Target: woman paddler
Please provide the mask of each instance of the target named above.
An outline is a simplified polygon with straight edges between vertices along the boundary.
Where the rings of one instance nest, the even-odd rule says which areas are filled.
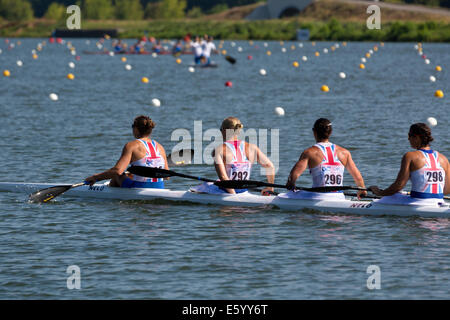
[[[88,184],[93,185],[95,182],[107,179],[111,179],[109,187],[135,188],[164,188],[164,184],[163,179],[149,178],[124,173],[128,166],[142,166],[168,169],[166,154],[164,148],[157,142],[150,137],[155,124],[149,117],[141,115],[135,118],[132,125],[133,135],[137,139],[127,143],[124,147],[120,158],[114,167],[101,173],[96,174],[85,179]]]
[[[275,171],[274,166],[267,156],[255,145],[238,139],[238,136],[243,126],[240,120],[234,117],[228,117],[223,121],[220,129],[223,137],[223,143],[214,150],[214,163],[217,174],[221,181],[228,180],[249,180],[253,163],[256,162],[266,169],[267,182],[274,183],[275,175]],[[226,193],[234,194],[246,192],[246,189],[223,189],[218,187],[212,183],[204,183],[191,189],[192,192],[221,194]],[[264,196],[273,192],[273,188],[265,188],[261,192]]]
[[[416,123],[410,127],[408,135],[409,142],[412,148],[417,150],[408,152],[403,156],[400,169],[397,178],[393,184],[386,189],[382,190],[375,186],[368,187],[375,194],[384,198],[375,201],[379,203],[396,204],[428,204],[432,205],[443,201],[443,196],[450,193],[450,167],[448,159],[443,155],[431,149],[430,144],[434,139],[431,134],[431,129],[424,123]],[[405,186],[409,179],[411,182],[411,190],[410,195],[399,193]]]
[[[292,169],[286,184],[287,188],[292,191],[279,196],[283,197],[305,199],[333,199],[337,200],[346,198],[342,192],[329,192],[323,193],[303,191],[294,191],[295,183],[301,174],[309,167],[312,178],[312,187],[343,186],[344,169],[347,169],[358,187],[365,188],[364,181],[352,158],[351,154],[348,150],[329,141],[332,131],[332,124],[328,119],[320,118],[314,123],[313,132],[316,144],[309,148],[303,151],[299,159]],[[358,198],[364,195],[368,195],[366,191],[358,191]]]

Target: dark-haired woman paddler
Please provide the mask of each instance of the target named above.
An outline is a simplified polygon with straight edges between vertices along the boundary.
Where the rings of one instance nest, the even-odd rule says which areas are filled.
[[[400,169],[395,182],[384,191],[375,186],[369,188],[374,194],[384,197],[376,202],[393,204],[432,205],[443,201],[444,194],[450,193],[450,167],[449,162],[445,156],[431,149],[430,144],[434,139],[431,134],[431,129],[424,123],[416,123],[411,126],[409,130],[408,137],[411,147],[417,150],[408,152],[403,156]],[[399,193],[405,186],[409,179],[411,182],[411,190],[410,195]]]
[[[168,169],[166,154],[164,148],[157,142],[150,137],[155,124],[148,116],[139,116],[134,119],[132,126],[133,134],[136,139],[127,143],[124,147],[120,158],[114,167],[101,173],[93,175],[84,180],[91,185],[98,181],[111,179],[109,187],[135,188],[164,188],[164,184],[163,179],[148,178],[124,173],[127,167],[131,165],[152,167]]]
[[[304,191],[294,191],[295,182],[306,169],[309,168],[313,180],[312,187],[339,186],[343,186],[344,169],[348,170],[358,187],[365,188],[363,179],[353,160],[350,152],[346,149],[330,142],[329,138],[332,132],[332,123],[327,119],[321,118],[316,121],[312,130],[316,141],[315,145],[303,151],[299,159],[292,169],[286,184],[287,188],[293,191],[282,195],[283,197],[307,199],[333,199],[338,200],[346,198],[342,192],[334,192],[320,193]],[[358,191],[358,197],[368,194],[366,191]]]

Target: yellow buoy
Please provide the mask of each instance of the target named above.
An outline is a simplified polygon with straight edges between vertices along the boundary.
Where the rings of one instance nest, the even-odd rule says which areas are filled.
[[[311,42],[311,45],[314,46],[317,44],[315,42]]]
[[[280,41],[280,45],[283,46],[284,45],[284,41]]]
[[[317,57],[321,56],[320,55],[320,54],[317,50],[315,53],[316,58]]]
[[[380,44],[383,48],[384,44],[382,41]]]
[[[294,61],[292,65],[297,68],[298,66],[299,68],[299,63],[296,61]]]
[[[361,63],[359,66],[360,69],[365,69],[365,65]]]
[[[146,77],[142,77],[141,80],[142,83],[148,83],[149,81],[150,80]]]
[[[226,55],[227,53],[228,52],[224,49],[223,51],[222,49],[222,55]]]
[[[179,57],[177,60],[176,58],[176,63],[179,64],[181,64],[182,61]]]
[[[10,75],[10,71],[9,70],[5,70],[4,69],[3,74],[5,77],[9,77]]]
[[[436,91],[435,92],[435,97],[442,98],[444,97],[444,94],[442,90],[438,90]]]
[[[365,57],[366,55],[366,58],[370,58],[371,57],[370,53],[366,53]]]
[[[249,42],[249,46],[250,44],[252,46],[254,43],[251,39]]]
[[[76,77],[71,73],[69,73],[68,75],[67,73],[67,78],[70,80],[72,80]]]
[[[121,60],[122,62],[126,62],[127,60],[127,58],[126,57],[122,57]]]
[[[271,56],[271,51],[267,51],[266,54],[269,56]]]
[[[38,59],[38,55],[36,54],[34,54],[32,55],[33,59]]]
[[[342,43],[344,47],[345,46],[347,45],[347,42],[344,42]]]
[[[373,49],[376,53],[378,51],[378,47],[376,46],[374,46]]]
[[[332,46],[331,49],[333,51],[335,51],[336,47],[334,46]]]
[[[329,92],[329,90],[330,90],[328,86],[324,85],[322,85],[321,90],[321,91],[325,92]]]
[[[295,50],[297,48],[293,45],[291,45],[291,50]]]
[[[439,72],[443,70],[442,69],[441,66],[437,65],[439,66],[436,66],[435,70]]]

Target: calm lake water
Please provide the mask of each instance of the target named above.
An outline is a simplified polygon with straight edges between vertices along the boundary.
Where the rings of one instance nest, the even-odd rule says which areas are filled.
[[[225,117],[238,116],[247,128],[280,129],[279,166],[276,183],[283,183],[302,150],[314,143],[310,128],[318,117],[332,119],[334,130],[332,141],[349,149],[367,184],[387,187],[395,178],[402,156],[409,148],[407,134],[410,124],[435,117],[439,124],[433,128],[434,148],[450,157],[449,132],[450,44],[424,44],[424,52],[431,62],[428,66],[410,43],[387,43],[368,59],[365,70],[358,69],[361,59],[377,43],[349,43],[331,51],[331,42],[305,43],[301,49],[297,43],[261,42],[225,42],[224,47],[238,62],[233,66],[218,54],[212,57],[219,67],[188,72],[193,57],[185,54],[180,65],[170,56],[130,55],[124,64],[119,56],[82,54],[83,50],[96,50],[94,38],[88,44],[85,39],[72,41],[81,58],[78,62],[65,45],[47,44],[34,60],[31,52],[43,39],[12,39],[13,50],[0,38],[0,71],[10,69],[11,77],[0,77],[0,147],[3,166],[0,170],[2,181],[75,183],[90,175],[111,167],[119,157],[124,144],[132,138],[130,126],[135,115],[146,114],[157,122],[153,137],[169,151],[179,142],[170,140],[173,130],[184,127],[193,134],[194,121],[202,121],[203,130],[218,128]],[[247,209],[157,202],[101,201],[63,197],[45,205],[29,204],[25,194],[0,192],[0,299],[446,299],[450,299],[450,219],[437,219],[353,216],[305,212],[286,212],[276,209]],[[368,265],[378,265],[381,271],[381,290],[369,290],[366,285]],[[75,264],[81,269],[81,290],[68,290],[66,268]],[[183,173],[215,178],[214,167],[206,165],[195,165],[175,169]],[[185,190],[196,182],[174,177],[167,185],[172,189]],[[310,185],[310,174],[305,174],[296,184]],[[285,108],[285,117],[277,116],[273,110],[278,106]],[[434,92],[440,88],[447,95],[442,99],[434,98]],[[152,107],[152,98],[161,99],[161,108]],[[59,101],[50,101],[49,93],[59,94]],[[253,179],[263,179],[258,170],[254,170]],[[319,87],[329,85],[330,92],[324,94]],[[72,82],[65,77],[70,71],[76,76]],[[149,84],[140,83],[143,76],[149,77]],[[268,72],[265,77],[258,73],[262,67]],[[224,86],[225,81],[233,81],[231,89]],[[354,184],[348,174],[344,184]],[[125,70],[125,63],[132,64],[132,71]],[[69,69],[68,62],[76,63],[75,69]],[[436,64],[442,66],[443,72],[435,71]],[[339,72],[346,72],[346,79],[339,78]],[[436,76],[437,82],[429,82],[430,75]],[[299,61],[299,69],[292,66],[294,61]],[[20,58],[22,67],[15,65]]]

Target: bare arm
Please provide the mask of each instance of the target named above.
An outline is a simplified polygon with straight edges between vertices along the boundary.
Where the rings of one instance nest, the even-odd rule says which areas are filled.
[[[220,146],[215,150],[214,155],[214,163],[215,169],[219,178],[221,181],[230,180],[226,172],[225,164],[223,158],[223,146]],[[225,190],[229,193],[234,194],[237,193],[232,189],[227,189]]]
[[[347,156],[347,162],[345,167],[353,178],[355,183],[358,187],[365,188],[365,184],[362,176],[359,170],[353,160],[350,152],[347,151],[348,155]],[[361,198],[361,196],[365,196],[367,195],[367,191],[358,191],[358,198]]]
[[[165,150],[162,145],[161,145],[157,142],[156,142],[158,149],[160,153],[164,160],[165,164],[165,169],[168,170],[169,170],[168,161],[167,159]],[[170,178],[171,177],[168,177],[164,178],[164,180],[169,180]]]
[[[115,165],[115,166],[101,173],[96,174],[89,177],[84,180],[92,186],[95,182],[113,178],[113,177],[121,175],[124,172],[131,161],[132,153],[132,147],[131,143],[127,143],[124,147],[120,158]]]
[[[445,160],[447,165],[443,166],[445,172],[446,178],[444,190],[444,194],[446,195],[450,193],[450,164],[447,158],[441,154],[440,153],[440,157],[443,157]]]
[[[256,146],[254,144],[254,146],[256,153],[256,159],[258,163],[259,164],[266,169],[266,175],[268,183],[269,183],[273,184],[275,180],[275,168],[273,164],[269,158]],[[265,195],[271,192],[273,193],[274,189],[273,187],[267,187],[262,190],[261,192],[264,196]]]
[[[293,190],[295,187],[295,182],[306,169],[308,165],[309,156],[309,152],[308,151],[304,151],[297,162],[291,170],[290,174],[287,181],[286,185],[289,190]]]
[[[403,156],[400,170],[394,183],[385,190],[381,190],[375,186],[371,186],[370,188],[375,195],[382,196],[389,196],[401,191],[409,180],[410,175],[411,155],[408,153]]]

